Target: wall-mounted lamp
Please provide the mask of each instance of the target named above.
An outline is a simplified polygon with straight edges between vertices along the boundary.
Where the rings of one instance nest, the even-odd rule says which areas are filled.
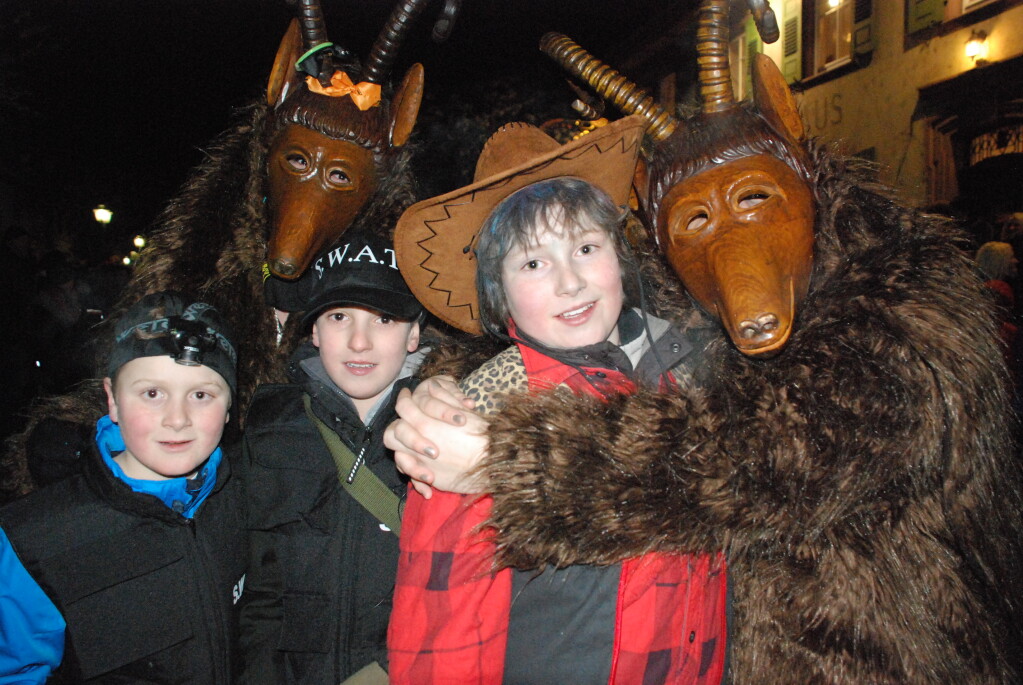
[[[981,30],[979,31],[974,30],[971,34],[965,46],[965,53],[967,57],[972,59],[976,65],[982,65],[986,63],[988,54],[988,45],[986,32]]]
[[[105,224],[109,224],[112,219],[113,212],[102,204],[100,204],[92,210],[95,220],[100,223]]]

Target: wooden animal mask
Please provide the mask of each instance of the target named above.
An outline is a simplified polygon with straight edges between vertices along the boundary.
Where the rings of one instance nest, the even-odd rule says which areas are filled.
[[[791,332],[797,305],[806,294],[812,264],[814,199],[803,178],[773,155],[755,155],[710,168],[674,186],[663,200],[658,225],[658,244],[692,296],[704,309],[718,318],[739,350],[750,355],[772,353],[783,347]]]
[[[363,67],[351,54],[326,41],[323,18],[316,0],[301,0],[302,21],[294,20],[281,42],[268,84],[267,97],[278,126],[269,146],[267,161],[269,210],[271,223],[267,260],[270,273],[285,279],[298,279],[321,249],[335,242],[350,225],[373,196],[394,152],[407,142],[416,121],[423,90],[423,69],[418,64],[412,66],[391,98],[381,92],[402,36],[428,0],[406,0],[397,7]]]
[[[637,195],[659,246],[695,301],[720,321],[736,347],[746,355],[762,355],[780,352],[791,334],[799,306],[807,291],[812,268],[815,207],[803,150],[804,129],[793,99],[777,67],[763,54],[753,62],[754,104],[734,102],[728,63],[728,0],[704,0],[699,10],[697,44],[702,113],[680,123],[633,84],[560,35],[546,35],[540,47],[605,98],[628,113],[644,115],[649,122],[648,131],[657,141],[646,168],[637,177]],[[774,16],[764,0],[749,0],[763,37],[778,37]]]

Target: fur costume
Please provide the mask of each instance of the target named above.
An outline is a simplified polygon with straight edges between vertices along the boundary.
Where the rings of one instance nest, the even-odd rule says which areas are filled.
[[[493,525],[499,530],[500,563],[529,570],[543,564],[607,564],[650,551],[726,550],[733,576],[736,616],[732,655],[735,683],[1016,683],[1020,633],[1015,621],[1021,597],[1018,577],[1020,514],[1019,472],[1011,447],[1005,370],[987,297],[951,225],[896,204],[864,171],[810,144],[817,215],[814,272],[792,338],[775,359],[752,358],[736,351],[718,323],[676,294],[676,317],[705,338],[704,355],[694,354],[691,383],[672,397],[647,392],[600,402],[566,393],[518,398],[493,420],[486,473],[494,490]]]

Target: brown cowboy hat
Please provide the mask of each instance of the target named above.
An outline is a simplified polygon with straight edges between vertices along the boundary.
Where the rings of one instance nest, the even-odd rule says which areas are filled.
[[[420,302],[438,318],[466,332],[481,334],[476,286],[476,260],[473,250],[478,232],[493,209],[514,192],[533,183],[563,176],[578,177],[606,191],[616,204],[626,206],[645,124],[641,116],[630,116],[606,125],[562,146],[537,127],[524,123],[506,124],[490,137],[479,156],[472,184],[440,196],[422,201],[408,208],[397,222],[394,240],[398,266],[407,283]]]

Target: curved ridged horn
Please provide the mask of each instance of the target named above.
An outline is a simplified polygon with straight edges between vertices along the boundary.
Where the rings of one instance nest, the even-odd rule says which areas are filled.
[[[462,0],[447,0],[440,16],[435,23],[431,36],[435,42],[444,42],[449,38],[454,28],[455,22],[460,10]]]
[[[627,114],[639,114],[648,121],[647,130],[657,140],[665,140],[674,130],[678,122],[668,111],[656,104],[651,96],[618,72],[603,63],[563,34],[552,32],[542,36],[539,48],[574,76],[584,81],[599,95]]]
[[[601,111],[585,101],[580,99],[576,99],[571,103],[571,107],[584,119],[594,120],[599,118],[603,115]]]
[[[308,50],[323,43],[328,42],[323,14],[318,0],[301,0],[298,13],[302,32],[304,47]]]
[[[381,84],[385,81],[395,60],[399,46],[406,36],[410,26],[416,17],[430,0],[405,0],[396,7],[390,16],[385,26],[372,48],[364,69],[363,80],[370,83]]]
[[[605,102],[601,98],[586,90],[579,85],[572,79],[566,79],[566,82],[569,87],[576,95],[577,99],[571,103],[571,107],[584,119],[595,120],[604,116]]]
[[[303,40],[304,51],[308,51],[328,41],[325,22],[319,0],[300,0],[298,14]],[[325,51],[318,79],[323,86],[328,86],[334,71],[332,56],[329,51]]]
[[[767,0],[746,0],[752,14],[762,40],[766,43],[774,43],[779,39],[780,33],[776,17]]]
[[[704,113],[712,113],[728,110],[735,105],[728,59],[728,0],[704,0],[699,10],[696,45],[700,90]]]

